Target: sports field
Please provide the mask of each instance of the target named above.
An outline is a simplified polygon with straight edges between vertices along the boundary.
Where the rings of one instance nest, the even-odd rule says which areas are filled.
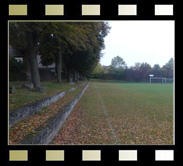
[[[98,81],[91,81],[88,88],[59,132],[51,144],[124,144],[162,144],[173,144],[174,127],[173,116],[173,84],[161,84],[153,83],[155,84],[145,83],[126,83],[110,81],[106,82]]]

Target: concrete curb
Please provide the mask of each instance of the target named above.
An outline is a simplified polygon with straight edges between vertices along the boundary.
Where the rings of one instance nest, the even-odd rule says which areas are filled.
[[[75,90],[78,87],[82,86],[87,82],[85,82],[76,87],[74,87],[66,91],[59,93],[58,93],[51,97],[47,97],[35,102],[20,108],[16,110],[13,110],[9,112],[9,127],[11,127],[20,121],[31,115],[35,114],[36,112],[41,110],[42,108],[47,106],[50,105],[50,104],[55,102],[62,98],[64,95],[70,92]]]
[[[33,138],[25,138],[22,142],[21,140],[21,144],[46,144],[50,143],[59,131],[61,128],[63,124],[66,120],[81,97],[84,93],[87,88],[88,88],[89,84],[89,82],[85,87],[72,101],[59,111],[59,112],[48,125],[48,126],[43,129],[38,135]]]

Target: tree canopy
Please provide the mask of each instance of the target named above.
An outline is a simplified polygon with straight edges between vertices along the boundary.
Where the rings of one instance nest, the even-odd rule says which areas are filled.
[[[126,64],[124,60],[122,60],[124,59],[119,56],[117,56],[113,58],[111,62],[111,66],[115,68],[116,69],[125,68],[126,66]]]
[[[24,56],[24,60],[28,62],[26,65],[30,66],[27,68],[30,70],[31,74],[31,79],[33,84],[35,88],[39,88],[40,86],[40,78],[38,68],[37,53],[38,43],[41,35],[44,30],[46,23],[26,22],[11,22],[9,28],[10,44],[12,45],[13,49],[15,49],[21,52]]]
[[[34,87],[40,87],[40,81],[37,60],[37,55],[40,54],[41,58],[41,63],[46,66],[55,63],[56,66],[57,82],[62,82],[61,72],[64,70],[69,80],[72,74],[73,76],[76,72],[78,77],[79,74],[86,75],[90,73],[96,66],[101,56],[101,50],[105,48],[104,42],[104,38],[109,32],[110,28],[107,22],[38,22],[11,22],[9,27],[10,29],[10,43],[12,47],[20,52],[24,55],[24,60],[27,61],[28,68],[31,72],[31,76]]]

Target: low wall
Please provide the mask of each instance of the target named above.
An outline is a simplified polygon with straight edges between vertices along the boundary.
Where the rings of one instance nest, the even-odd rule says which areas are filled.
[[[47,127],[46,127],[36,136],[34,138],[30,137],[29,136],[22,141],[21,140],[21,144],[49,144],[53,139],[59,131],[61,128],[63,124],[69,115],[72,111],[75,106],[85,91],[88,87],[89,86],[89,82],[85,87],[72,101],[59,111],[59,112],[52,120],[48,125]]]
[[[20,108],[16,110],[13,110],[9,112],[9,127],[11,127],[17,123],[18,122],[22,120],[31,115],[32,115],[38,111],[40,111],[42,108],[47,106],[54,102],[55,102],[61,98],[66,94],[76,89],[78,87],[73,87],[74,88],[69,89],[69,90],[64,92],[58,93],[51,97],[47,97],[38,101],[25,106]],[[78,86],[79,87],[84,85],[85,83],[86,82],[82,83],[82,84]]]

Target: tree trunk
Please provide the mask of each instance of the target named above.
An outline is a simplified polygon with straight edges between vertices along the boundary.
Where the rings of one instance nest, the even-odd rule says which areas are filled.
[[[38,62],[36,52],[36,45],[37,47],[35,39],[33,39],[33,33],[31,32],[27,32],[27,54],[29,62],[30,69],[32,82],[35,89],[36,88],[40,87],[40,77],[38,67]]]
[[[77,83],[78,82],[79,72],[75,71],[74,75],[76,76],[74,78],[76,79],[73,81]]]
[[[78,72],[74,71],[74,82],[77,82],[77,73]]]
[[[79,81],[79,72],[77,72],[77,81]]]
[[[66,72],[67,76],[67,82],[70,82],[70,72],[67,68],[67,74]]]
[[[66,57],[63,57],[64,62],[66,70],[66,75],[67,81],[69,84],[72,80],[72,79],[71,76],[72,78],[70,68],[67,61]]]
[[[62,81],[61,73],[62,67],[61,68],[62,62],[61,50],[59,47],[59,49],[56,62],[56,67],[57,71],[56,69],[57,73],[57,83],[61,83]]]
[[[81,73],[79,79],[80,80],[84,79],[83,78]]]
[[[73,79],[72,79],[74,83],[75,81],[75,72],[73,72]]]
[[[70,71],[67,71],[67,82],[70,82]]]

